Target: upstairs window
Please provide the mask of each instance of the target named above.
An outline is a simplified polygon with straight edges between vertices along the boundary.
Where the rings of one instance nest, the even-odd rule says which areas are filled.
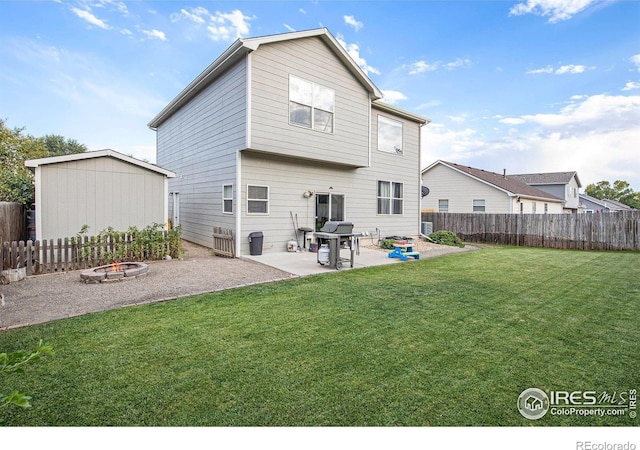
[[[438,202],[438,208],[439,212],[448,212],[449,208],[449,200],[447,199],[439,199]]]
[[[289,116],[290,124],[312,129],[318,131],[329,133],[333,133],[334,121],[335,92],[331,89],[305,80],[292,75],[289,76]]]
[[[401,155],[403,154],[403,126],[402,122],[378,115],[378,150]]]

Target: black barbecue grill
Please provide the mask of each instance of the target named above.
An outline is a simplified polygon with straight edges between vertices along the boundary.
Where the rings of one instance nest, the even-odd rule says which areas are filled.
[[[337,270],[341,270],[343,266],[343,262],[349,262],[352,269],[354,262],[354,257],[357,251],[359,255],[359,239],[360,233],[353,233],[353,223],[342,221],[327,221],[319,232],[314,232],[314,237],[318,240],[319,248],[317,259],[318,263],[322,265],[327,264]],[[340,252],[343,247],[349,248],[350,252],[350,258],[342,258]],[[324,258],[325,254],[321,250],[323,249],[322,244],[327,244],[329,251],[328,261]]]

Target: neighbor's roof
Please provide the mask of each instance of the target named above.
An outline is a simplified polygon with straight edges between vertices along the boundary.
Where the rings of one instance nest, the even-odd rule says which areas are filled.
[[[623,203],[614,200],[606,199],[600,199],[590,196],[586,194],[579,194],[579,198],[583,200],[592,202],[610,210],[633,210],[633,208]]]
[[[103,149],[105,150],[92,151],[67,155],[51,157],[29,160],[25,161],[25,165],[30,168],[35,168],[44,165],[61,163],[103,157],[110,157],[162,174],[170,178],[175,178],[175,173],[155,165],[109,149]]]
[[[423,174],[435,166],[441,164],[486,184],[488,184],[501,190],[512,196],[516,196],[553,201],[562,202],[563,200],[557,197],[536,188],[516,179],[500,174],[440,160],[438,160],[422,171]]]
[[[319,28],[310,30],[293,32],[252,38],[239,38],[181,92],[156,116],[147,124],[150,128],[155,129],[207,86],[217,77],[247,54],[257,49],[260,45],[311,37],[319,37],[325,42],[352,73],[368,90],[373,100],[382,98],[383,94],[373,83],[337,40],[331,34],[326,28]]]
[[[578,177],[577,172],[573,171],[567,172],[538,173],[522,174],[518,174],[508,175],[508,176],[519,180],[527,184],[532,185],[566,185],[575,177],[578,187],[582,186]]]

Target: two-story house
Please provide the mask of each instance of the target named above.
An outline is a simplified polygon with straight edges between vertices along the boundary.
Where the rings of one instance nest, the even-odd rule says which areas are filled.
[[[327,30],[323,28],[254,38],[238,39],[165,107],[148,125],[157,132],[157,163],[176,173],[169,186],[172,199],[169,206],[175,224],[180,223],[184,239],[206,246],[212,246],[212,228],[216,226],[235,230],[237,255],[249,254],[249,233],[263,232],[265,251],[283,251],[300,226],[317,230],[328,220],[352,221],[355,231],[379,231],[381,236],[418,234],[420,199],[420,128],[429,120],[380,102],[382,93]]]
[[[564,200],[563,211],[569,213],[578,213],[580,208],[579,190],[582,186],[576,171],[570,171],[568,172],[536,173],[508,175],[510,177],[520,181]]]

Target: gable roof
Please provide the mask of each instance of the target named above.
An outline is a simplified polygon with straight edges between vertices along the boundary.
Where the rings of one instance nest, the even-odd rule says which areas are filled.
[[[606,199],[600,199],[590,196],[586,194],[579,194],[579,198],[583,200],[588,201],[601,206],[604,208],[616,211],[619,210],[633,210],[634,208],[620,202],[614,200]]]
[[[507,175],[509,176],[530,185],[566,185],[575,177],[578,187],[582,186],[578,177],[577,172],[573,171],[567,172],[538,173],[522,174]]]
[[[503,175],[497,173],[449,162],[439,160],[434,163],[422,171],[423,174],[435,166],[439,164],[443,165],[458,172],[471,177],[479,181],[499,189],[511,196],[518,196],[551,201],[562,202],[563,200],[555,196],[536,188],[516,179]]]
[[[228,68],[236,63],[247,54],[258,49],[260,45],[311,37],[319,37],[327,44],[350,71],[370,93],[372,100],[380,99],[384,96],[359,66],[330,32],[325,28],[320,28],[309,30],[278,34],[252,38],[239,38],[183,90],[158,114],[147,124],[150,128],[155,129],[207,86]]]
[[[25,161],[25,167],[34,168],[44,165],[61,163],[103,157],[111,157],[146,169],[155,172],[162,174],[170,178],[175,178],[175,173],[155,165],[123,154],[110,149],[105,149],[101,150],[44,158],[29,160]]]

